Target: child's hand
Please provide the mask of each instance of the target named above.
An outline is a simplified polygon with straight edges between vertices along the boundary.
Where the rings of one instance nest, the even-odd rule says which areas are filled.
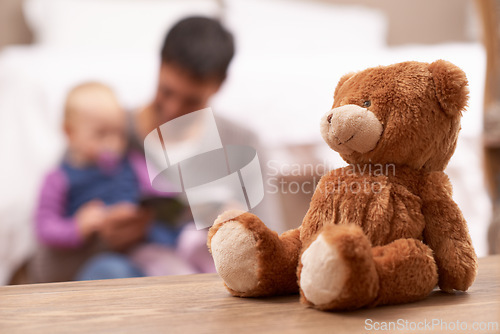
[[[75,216],[80,233],[85,239],[89,236],[100,229],[106,218],[106,208],[103,202],[98,200],[94,200],[85,204],[78,209]]]
[[[107,213],[106,220],[99,232],[101,237],[111,249],[118,251],[123,251],[143,240],[146,234],[149,223],[152,219],[152,212],[146,208],[139,207],[130,203],[117,203],[107,208]]]

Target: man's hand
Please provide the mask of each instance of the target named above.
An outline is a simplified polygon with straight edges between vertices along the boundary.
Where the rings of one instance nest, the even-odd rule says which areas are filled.
[[[81,236],[85,239],[87,238],[102,227],[105,221],[107,215],[106,210],[104,203],[98,200],[94,200],[84,204],[78,209],[75,215],[77,226]]]
[[[100,229],[100,235],[104,241],[112,250],[119,251],[124,251],[142,241],[146,234],[149,223],[152,219],[153,215],[151,210],[128,203],[119,203],[112,206],[108,207],[107,217],[105,222]]]

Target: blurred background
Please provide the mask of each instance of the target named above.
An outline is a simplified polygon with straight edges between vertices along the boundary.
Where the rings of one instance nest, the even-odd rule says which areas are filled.
[[[284,185],[276,195],[280,218],[267,224],[279,232],[298,226],[307,209],[312,193],[297,191],[296,186],[315,179],[319,175],[293,172],[294,166],[313,164],[335,168],[343,165],[341,159],[323,143],[318,128],[319,118],[332,106],[334,89],[341,75],[368,67],[410,60],[431,62],[438,59],[449,60],[466,71],[470,86],[470,103],[463,119],[457,150],[447,169],[454,187],[454,195],[468,222],[474,245],[479,256],[486,256],[499,242],[487,237],[498,186],[497,149],[499,145],[497,121],[499,80],[498,61],[499,48],[498,1],[446,0],[313,0],[0,0],[0,158],[0,285],[16,281],[16,275],[37,248],[33,228],[33,212],[44,173],[58,164],[65,146],[61,125],[65,95],[71,87],[83,81],[98,80],[111,86],[126,109],[132,112],[149,103],[154,97],[160,63],[159,51],[166,31],[180,19],[189,15],[201,15],[219,19],[235,36],[236,54],[223,87],[210,103],[215,112],[252,130],[259,138],[267,156],[279,170],[277,177]]]

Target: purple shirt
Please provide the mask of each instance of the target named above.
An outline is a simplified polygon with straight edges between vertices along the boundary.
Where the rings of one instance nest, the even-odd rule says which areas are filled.
[[[36,224],[36,233],[40,241],[45,245],[61,248],[77,248],[81,246],[84,241],[78,230],[77,224],[74,216],[68,214],[69,195],[71,186],[67,174],[61,166],[47,174],[43,183],[35,216]],[[133,170],[139,191],[141,196],[171,196],[171,194],[161,193],[152,188],[150,182],[144,157],[136,151],[131,151],[128,156],[128,160]]]

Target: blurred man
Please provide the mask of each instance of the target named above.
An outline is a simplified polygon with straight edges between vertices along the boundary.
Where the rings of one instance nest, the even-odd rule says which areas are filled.
[[[226,77],[228,68],[234,54],[234,44],[232,35],[217,21],[202,17],[191,17],[180,21],[172,28],[165,38],[161,52],[161,63],[155,100],[137,116],[137,129],[141,139],[154,128],[175,118],[207,107],[210,99],[220,88]]]
[[[131,135],[135,148],[143,150],[144,139],[152,130],[173,119],[207,107],[212,96],[218,92],[226,77],[235,49],[232,35],[216,20],[203,17],[189,17],[178,22],[167,34],[162,48],[157,90],[154,100],[146,107],[135,114],[131,122]],[[110,228],[105,237],[108,245],[114,245],[117,250],[130,249],[146,240],[172,240],[172,236],[181,236],[188,240],[173,240],[181,244],[190,244],[189,250],[178,249],[178,255],[195,267],[200,272],[214,272],[213,262],[206,246],[206,231],[197,231],[193,224],[184,227],[182,234],[177,231],[166,231],[171,236],[159,237],[158,234],[165,234],[165,230],[161,231],[145,223],[146,217],[132,211],[129,216],[115,221],[117,228]],[[247,145],[258,149],[258,141],[251,132],[224,119],[216,116],[216,121],[222,143]],[[158,247],[142,247],[140,253],[135,257],[140,262],[143,258],[150,265],[156,263],[166,268],[151,268],[150,272],[156,274],[167,274],[172,272],[165,260],[167,252],[161,252]],[[93,277],[93,272],[98,271],[99,277],[108,266],[109,258],[97,258],[91,260],[84,273],[84,277]],[[256,208],[259,216],[273,218],[271,206],[262,203]],[[183,140],[187,138],[184,133],[174,133],[172,140]],[[112,266],[118,272],[127,272],[126,268],[117,268]],[[114,273],[104,273],[106,278],[112,278]],[[149,275],[148,268],[143,274]],[[261,165],[264,160],[261,153]],[[196,243],[200,247],[193,247]]]

